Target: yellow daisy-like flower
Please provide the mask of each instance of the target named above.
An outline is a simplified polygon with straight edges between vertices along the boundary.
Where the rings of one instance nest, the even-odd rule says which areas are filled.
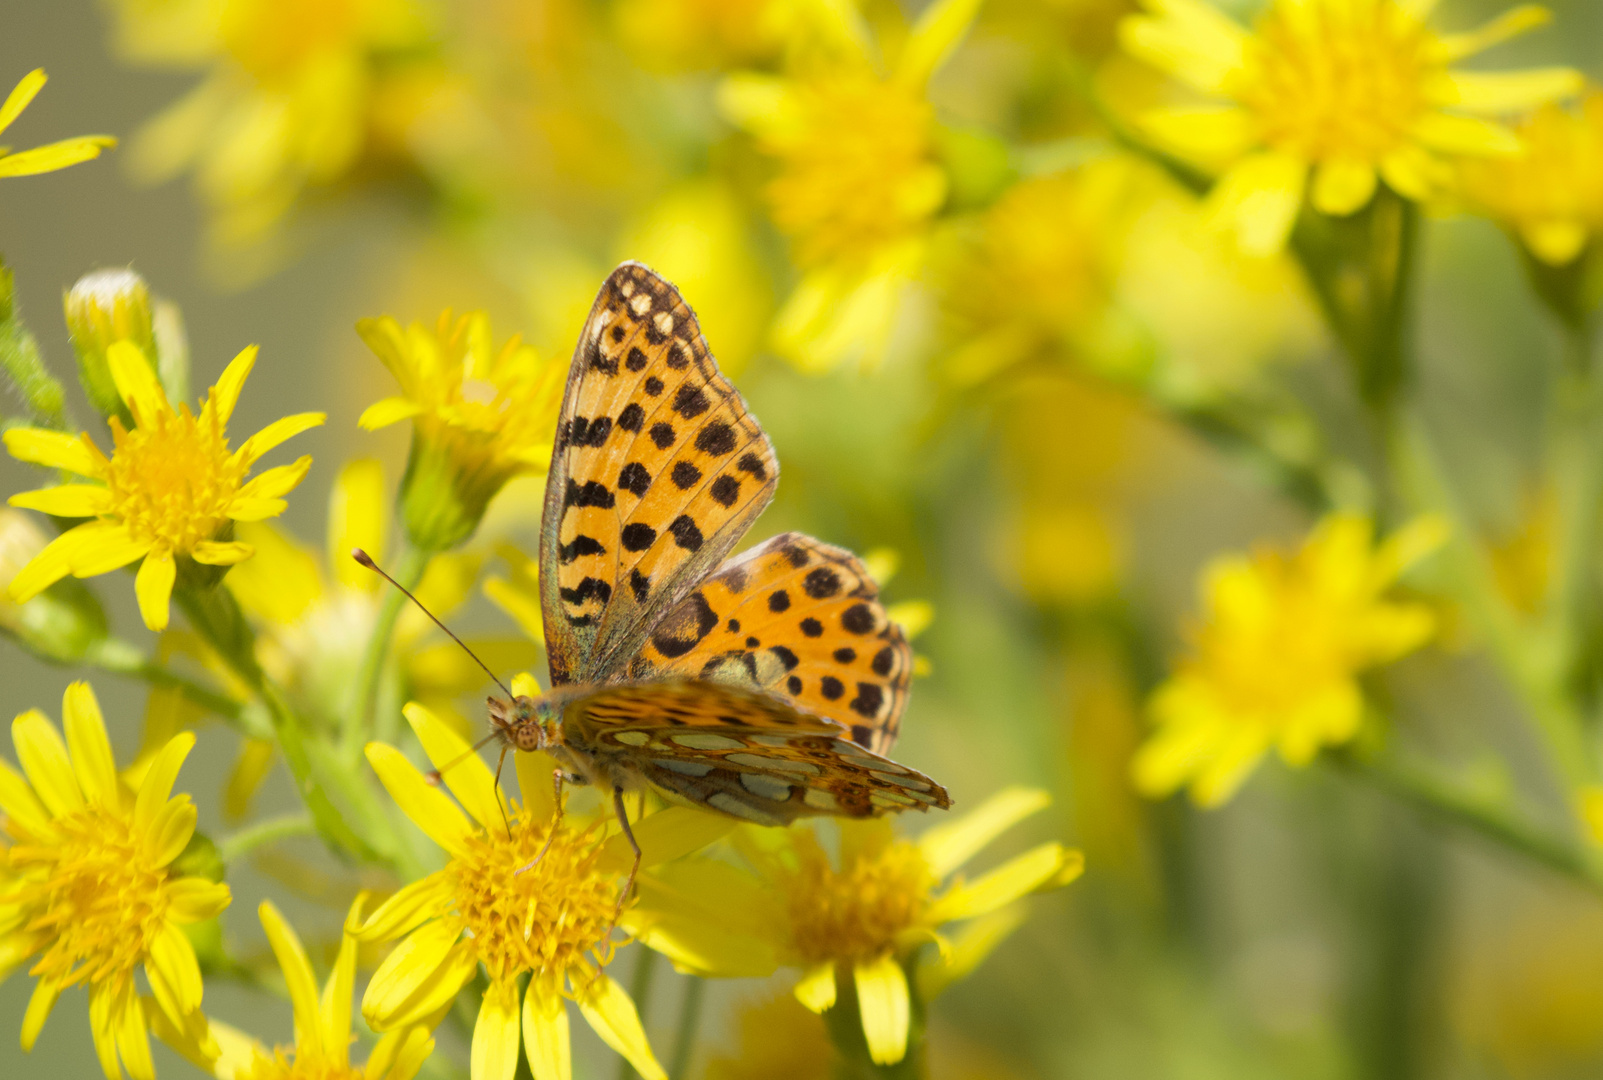
[[[1562,267],[1574,261],[1603,230],[1603,90],[1593,89],[1574,110],[1550,104],[1535,112],[1515,129],[1523,148],[1517,156],[1465,163],[1461,170],[1462,189],[1472,205],[1516,234],[1527,249],[1545,264]]]
[[[740,828],[734,842],[756,876],[724,863],[689,859],[641,879],[641,904],[622,920],[644,943],[668,956],[680,969],[706,975],[762,976],[781,965],[803,969],[794,995],[818,1013],[835,1005],[839,978],[853,979],[869,1051],[876,1064],[895,1064],[905,1057],[911,1020],[911,993],[907,976],[917,946],[934,942],[939,956],[915,968],[924,1001],[977,966],[1021,921],[1015,902],[1030,893],[1067,884],[1083,872],[1083,855],[1052,841],[1036,847],[969,882],[957,875],[942,892],[939,885],[1006,829],[1048,805],[1046,792],[1010,787],[961,818],[926,830],[916,842],[898,838],[889,819],[840,820],[839,864],[831,861],[811,824],[782,829]],[[965,923],[950,939],[941,930],[953,921]]]
[[[424,708],[412,702],[405,714],[457,803],[433,786],[397,749],[370,742],[366,758],[403,811],[450,856],[445,868],[405,887],[349,930],[359,943],[405,939],[376,971],[363,997],[362,1014],[374,1031],[386,1032],[419,1022],[446,1007],[483,966],[488,981],[472,1039],[472,1080],[512,1080],[522,1047],[536,1080],[570,1080],[572,1074],[566,999],[573,998],[592,1029],[648,1080],[667,1080],[649,1047],[632,1000],[604,971],[614,949],[610,937],[621,881],[633,858],[621,834],[607,839],[605,816],[580,823],[555,816],[551,759],[518,752],[515,763],[524,802],[507,804],[490,770],[457,734]],[[648,864],[705,845],[731,825],[720,817],[672,808],[634,826]],[[532,678],[524,674],[513,681],[514,694],[539,694]]]
[[[362,157],[387,79],[408,67],[403,62],[429,41],[429,27],[416,0],[179,0],[155,5],[137,0],[113,0],[119,50],[129,60],[160,66],[209,70],[199,85],[148,123],[136,136],[130,165],[144,180],[161,181],[193,168],[200,194],[213,210],[213,240],[224,245],[242,245],[262,240],[307,187],[332,184],[348,174]]]
[[[1520,147],[1514,135],[1487,117],[1519,111],[1578,92],[1582,76],[1568,68],[1550,68],[1508,72],[1467,72],[1451,65],[1548,20],[1546,9],[1525,5],[1470,33],[1438,35],[1425,23],[1435,0],[1274,0],[1251,33],[1202,0],[1143,0],[1149,13],[1128,17],[1120,27],[1126,50],[1168,72],[1208,97],[1228,99],[1233,104],[1160,109],[1140,118],[1146,133],[1164,148],[1222,173],[1210,196],[1211,211],[1249,253],[1270,254],[1282,248],[1306,195],[1316,210],[1329,215],[1348,215],[1368,205],[1380,179],[1403,197],[1422,201],[1450,180],[1449,160],[1515,153]]]
[[[87,683],[73,683],[63,697],[66,742],[40,711],[23,712],[13,723],[13,740],[25,777],[0,761],[0,806],[10,843],[0,850],[0,864],[8,873],[0,899],[0,975],[33,958],[29,973],[38,978],[22,1024],[22,1047],[29,1050],[63,989],[86,984],[95,1047],[107,1080],[120,1080],[123,1067],[134,1080],[154,1078],[146,1018],[155,1015],[202,1046],[210,1039],[201,1006],[203,986],[195,952],[181,927],[216,917],[231,900],[228,885],[173,873],[172,863],[191,841],[197,811],[187,795],[171,796],[172,782],[195,741],[191,733],[176,735],[155,758],[135,791],[118,777],[98,702]],[[155,997],[153,1007],[141,1002],[133,977],[141,965]]]
[[[744,72],[728,77],[720,88],[719,104],[729,119],[755,136],[759,149],[773,160],[778,172],[766,190],[774,221],[790,238],[804,277],[779,314],[774,333],[777,348],[808,370],[826,370],[855,354],[873,357],[883,350],[900,291],[920,266],[930,225],[947,198],[947,176],[936,160],[934,112],[925,95],[927,80],[958,44],[977,12],[977,0],[940,0],[928,7],[912,28],[889,75],[878,72],[864,35],[844,34],[840,56],[794,78]]]
[[[393,1030],[380,1039],[364,1065],[354,1065],[350,1059],[352,1001],[358,949],[355,939],[345,934],[334,967],[320,997],[310,959],[297,934],[270,901],[263,901],[257,911],[286,983],[295,1019],[295,1045],[270,1048],[235,1028],[212,1019],[210,1023],[214,1044],[209,1048],[158,1022],[156,1034],[219,1080],[412,1080],[435,1046],[427,1026],[420,1025]],[[360,920],[364,898],[358,898],[349,915],[353,921]]]
[[[1384,599],[1399,575],[1443,544],[1447,527],[1438,518],[1420,518],[1376,546],[1371,521],[1357,514],[1335,514],[1324,520],[1293,557],[1273,550],[1218,559],[1203,574],[1205,617],[1194,633],[1191,653],[1152,697],[1150,709],[1158,728],[1132,759],[1132,774],[1138,790],[1157,798],[1188,784],[1195,802],[1211,808],[1229,799],[1272,746],[1289,765],[1306,766],[1321,747],[1346,742],[1357,733],[1365,706],[1357,676],[1366,669],[1393,661],[1423,646],[1435,632],[1437,619],[1425,604]]]
[[[96,136],[74,137],[13,154],[8,147],[0,146],[0,177],[35,175],[59,170],[98,157],[102,149],[114,147],[118,141],[112,136]],[[0,135],[16,120],[46,83],[47,77],[43,69],[34,69],[17,84],[0,107]]]
[[[392,318],[366,319],[357,324],[358,333],[398,380],[402,394],[373,403],[358,420],[363,429],[375,430],[409,418],[414,421],[413,444],[401,498],[404,521],[411,539],[427,550],[445,550],[471,536],[491,499],[507,481],[520,474],[542,472],[549,466],[557,407],[568,365],[544,359],[516,335],[495,351],[487,315],[479,311],[456,317],[446,310],[432,329],[414,323],[404,329]]]
[[[256,347],[245,348],[228,366],[195,415],[183,404],[175,411],[141,350],[126,342],[114,342],[106,351],[113,382],[137,425],[130,431],[112,417],[113,453],[108,459],[89,437],[33,428],[16,428],[4,433],[5,447],[17,459],[74,473],[97,482],[70,484],[11,496],[10,504],[65,518],[91,518],[56,538],[11,581],[8,591],[14,601],[24,602],[66,575],[88,578],[142,559],[135,586],[143,621],[153,631],[166,628],[179,559],[225,568],[251,556],[251,546],[230,539],[234,522],[262,520],[280,514],[287,506],[282,497],[300,483],[312,463],[309,455],[246,480],[250,468],[264,454],[292,436],[324,422],[324,413],[300,413],[274,421],[230,452],[225,427],[256,357]]]

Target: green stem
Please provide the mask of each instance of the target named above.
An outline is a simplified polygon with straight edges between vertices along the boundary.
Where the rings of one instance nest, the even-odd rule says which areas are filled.
[[[359,755],[367,733],[373,729],[375,707],[395,625],[406,599],[400,591],[392,588],[384,596],[357,678],[358,695],[353,708],[346,711],[342,728],[342,752],[348,759],[354,759]],[[392,576],[405,588],[414,591],[421,580],[432,555],[430,551],[405,543]]]
[[[687,1080],[698,1036],[705,993],[706,979],[691,975],[686,985],[668,1073],[670,1080]]]
[[[97,643],[83,658],[84,662],[106,671],[140,679],[152,685],[175,689],[194,704],[225,719],[251,737],[258,738],[270,737],[271,732],[253,720],[239,702],[173,671],[152,659],[135,645],[117,638],[107,638]]]
[[[641,947],[638,951],[631,979],[630,995],[642,1024],[646,1021],[647,1007],[652,993],[657,967],[657,952]],[[638,1075],[628,1060],[620,1056],[617,1076],[619,1080],[630,1080]]]
[[[260,847],[289,837],[311,835],[316,832],[316,826],[308,814],[290,814],[268,819],[238,830],[218,845],[219,855],[225,863],[232,863]]]
[[[1584,676],[1589,621],[1596,609],[1597,585],[1593,572],[1597,560],[1598,512],[1603,493],[1603,382],[1592,373],[1590,327],[1584,323],[1565,323],[1566,365],[1554,388],[1550,425],[1551,488],[1558,516],[1552,575],[1548,585],[1541,636],[1547,647],[1555,681],[1573,697],[1587,694]]]
[[[1323,761],[1444,821],[1473,832],[1565,876],[1594,891],[1603,893],[1603,871],[1578,845],[1525,819],[1502,802],[1446,779],[1432,771],[1390,756],[1364,759],[1351,754],[1336,752],[1323,755]]]

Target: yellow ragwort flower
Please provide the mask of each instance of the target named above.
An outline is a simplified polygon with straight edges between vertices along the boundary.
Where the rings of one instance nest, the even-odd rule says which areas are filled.
[[[59,170],[98,157],[102,149],[116,146],[117,139],[109,136],[78,136],[13,154],[8,147],[0,146],[0,177],[35,175]],[[17,84],[0,107],[0,135],[4,132],[23,112],[47,81],[47,77],[42,69],[34,69]]]
[[[472,1040],[471,1080],[512,1080],[522,1046],[536,1080],[572,1080],[566,999],[572,998],[597,1034],[648,1080],[666,1080],[647,1041],[631,998],[604,970],[615,949],[610,937],[621,881],[633,858],[620,833],[607,842],[607,816],[580,822],[556,817],[550,758],[518,752],[515,762],[523,803],[507,803],[490,770],[449,727],[420,705],[411,702],[405,714],[445,783],[472,821],[393,747],[370,742],[366,758],[403,811],[450,857],[445,868],[405,887],[349,930],[359,943],[406,939],[379,967],[363,996],[362,1014],[374,1031],[385,1032],[420,1022],[447,1007],[482,966],[488,979]],[[634,826],[649,863],[703,845],[730,826],[721,819],[685,809],[670,809]],[[513,693],[539,695],[532,678],[524,674],[513,681]],[[528,976],[527,990],[520,997],[519,980]]]
[[[853,979],[868,1047],[875,1063],[894,1064],[906,1056],[912,997],[906,974],[919,945],[935,943],[940,954],[917,967],[917,984],[924,1001],[974,968],[1021,920],[1015,902],[1030,893],[1067,884],[1082,873],[1083,855],[1052,841],[1036,847],[969,882],[959,874],[941,891],[941,883],[1006,829],[1049,804],[1047,794],[1037,790],[1010,787],[955,821],[928,829],[916,842],[898,838],[889,819],[840,820],[840,863],[832,862],[810,824],[775,830],[744,826],[735,833],[737,847],[756,875],[710,860],[686,860],[641,878],[641,905],[628,913],[622,923],[644,943],[668,956],[679,969],[705,975],[763,976],[780,964],[803,970],[794,995],[817,1013],[834,1006],[840,978]],[[950,939],[941,932],[946,923],[965,922]]]
[[[1444,542],[1447,527],[1437,518],[1420,518],[1376,546],[1369,519],[1345,512],[1325,518],[1294,556],[1273,550],[1216,559],[1203,574],[1204,619],[1193,633],[1190,653],[1154,693],[1149,707],[1158,729],[1133,757],[1132,774],[1138,789],[1152,797],[1164,796],[1189,783],[1192,798],[1202,806],[1217,806],[1229,799],[1272,746],[1289,765],[1306,766],[1322,746],[1344,743],[1357,734],[1365,707],[1358,677],[1366,669],[1397,660],[1428,642],[1438,621],[1425,604],[1384,599],[1397,577]]]
[[[795,258],[805,275],[777,318],[774,343],[789,358],[809,369],[825,370],[858,353],[874,357],[884,348],[899,291],[919,267],[930,226],[947,198],[948,178],[936,159],[936,120],[925,90],[930,76],[956,47],[978,11],[977,0],[941,0],[929,6],[911,28],[889,75],[879,72],[864,35],[845,35],[839,57],[811,65],[795,77],[742,72],[728,77],[719,89],[719,103],[726,116],[756,137],[758,148],[773,160],[777,172],[766,191],[774,222],[792,239]]]
[[[96,482],[70,484],[12,496],[9,503],[60,517],[91,519],[60,535],[12,580],[8,592],[16,602],[24,602],[68,574],[81,578],[105,573],[142,559],[135,586],[143,621],[153,631],[166,628],[179,558],[222,568],[250,557],[251,546],[232,540],[233,523],[277,517],[286,507],[282,497],[300,483],[311,464],[309,455],[246,480],[250,468],[262,455],[294,435],[323,423],[325,413],[298,413],[273,422],[230,452],[225,428],[258,351],[250,346],[233,359],[194,415],[185,403],[175,411],[142,352],[126,341],[110,345],[106,356],[115,385],[136,424],[131,431],[112,417],[113,454],[108,459],[89,437],[33,428],[15,428],[4,434],[5,447],[17,459],[71,472]]]
[[[1251,33],[1203,0],[1143,0],[1148,13],[1128,17],[1120,27],[1125,49],[1176,77],[1204,95],[1232,103],[1159,109],[1140,118],[1146,133],[1163,148],[1222,173],[1210,196],[1210,210],[1250,254],[1271,254],[1282,247],[1306,195],[1316,210],[1329,215],[1348,215],[1368,205],[1380,180],[1406,199],[1423,200],[1443,188],[1451,159],[1515,153],[1520,145],[1512,133],[1488,117],[1515,112],[1578,92],[1582,77],[1568,67],[1485,73],[1457,70],[1450,65],[1548,20],[1546,9],[1527,4],[1473,32],[1438,35],[1425,22],[1436,0],[1273,0]]]
[[[445,550],[465,540],[475,530],[491,498],[515,475],[543,472],[549,466],[557,408],[568,364],[543,359],[516,335],[495,351],[487,315],[479,311],[456,317],[446,310],[432,330],[416,322],[404,329],[391,317],[361,320],[357,331],[400,383],[401,394],[374,403],[358,419],[363,429],[374,430],[410,418],[415,422],[412,449],[401,497],[403,517],[412,541],[429,550]]]
[[[332,971],[320,998],[310,960],[297,934],[270,901],[262,901],[257,911],[284,976],[293,1011],[295,1039],[293,1047],[268,1047],[232,1026],[210,1020],[213,1043],[210,1048],[159,1022],[154,1026],[158,1035],[218,1080],[412,1080],[434,1048],[427,1025],[410,1026],[389,1032],[378,1041],[365,1064],[358,1066],[350,1062],[352,1000],[357,960],[357,942],[346,933]],[[359,897],[349,916],[359,921],[364,897]]]
[[[23,1020],[21,1046],[30,1050],[60,993],[71,985],[86,984],[94,1044],[107,1080],[120,1080],[123,1067],[134,1080],[153,1080],[146,1018],[154,1016],[202,1046],[210,1040],[201,1006],[203,987],[195,952],[181,927],[216,917],[230,902],[229,886],[197,877],[179,877],[171,867],[193,836],[197,811],[187,795],[171,796],[172,784],[195,739],[189,732],[175,736],[155,758],[135,791],[118,777],[98,702],[87,683],[73,683],[63,697],[66,744],[54,726],[36,709],[19,715],[13,723],[13,740],[25,777],[0,761],[0,807],[10,844],[0,849],[0,866],[7,871],[0,894],[0,975],[34,957],[30,972],[38,980]],[[155,1003],[142,1003],[133,978],[142,965]]]
[[[1523,121],[1516,130],[1523,149],[1517,156],[1465,163],[1461,170],[1461,186],[1471,205],[1515,233],[1532,255],[1551,266],[1571,264],[1603,230],[1603,90],[1593,89],[1573,110],[1548,104]]]

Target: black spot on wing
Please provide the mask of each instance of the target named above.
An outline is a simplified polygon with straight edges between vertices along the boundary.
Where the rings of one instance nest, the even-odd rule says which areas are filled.
[[[637,462],[630,462],[623,467],[618,478],[618,488],[632,493],[638,498],[643,497],[649,488],[652,481],[651,475],[643,463]]]
[[[699,482],[702,478],[702,471],[688,461],[679,461],[673,467],[670,474],[673,481],[681,490],[687,490]]]
[[[674,444],[676,437],[676,433],[672,425],[666,422],[657,422],[650,428],[649,435],[655,445],[660,449],[666,449]]]
[[[680,415],[687,419],[693,418],[707,411],[710,406],[710,402],[704,388],[687,383],[680,385],[671,408]]]
[[[817,619],[809,617],[803,620],[800,624],[800,628],[805,636],[812,638],[816,638],[822,635],[823,631],[823,626]]]
[[[640,431],[644,421],[645,411],[638,402],[632,402],[623,409],[616,422],[618,427],[633,434]]]
[[[687,515],[680,515],[669,525],[669,530],[673,535],[678,546],[692,552],[698,550],[704,541],[704,537],[694,521]]]
[[[809,572],[804,579],[803,586],[809,597],[816,599],[826,599],[837,594],[841,586],[839,575],[830,567],[818,567]]]
[[[767,480],[766,468],[762,460],[757,454],[748,452],[740,458],[737,464],[737,468],[752,474],[760,481]]]
[[[664,390],[664,382],[655,376],[646,377],[642,386],[645,392],[648,396],[655,397],[659,396]]]
[[[895,653],[891,647],[885,647],[877,652],[871,663],[871,667],[875,674],[884,677],[890,675],[894,667]]]
[[[649,595],[650,580],[636,568],[631,570],[630,579],[631,590],[636,601],[643,604]]]
[[[820,681],[820,691],[823,697],[831,701],[839,699],[844,693],[844,684],[838,679],[832,676],[823,676]]]
[[[712,610],[702,591],[698,589],[692,592],[652,635],[652,643],[661,654],[671,659],[682,656],[694,649],[720,622],[719,616]]]
[[[709,492],[712,498],[725,507],[733,506],[739,497],[740,489],[740,482],[733,477],[726,474],[719,477],[710,485]]]
[[[706,454],[720,457],[731,453],[736,445],[736,436],[733,428],[726,422],[719,421],[707,425],[698,434],[695,440],[696,448]]]
[[[597,539],[584,535],[576,535],[572,542],[559,546],[559,561],[563,564],[571,563],[577,557],[583,555],[598,555],[606,553],[606,548]]]
[[[857,684],[858,694],[848,705],[852,710],[868,718],[876,717],[883,703],[883,690],[879,685],[871,683],[861,682]]]
[[[791,602],[787,590],[780,589],[774,591],[768,598],[768,607],[771,612],[779,613],[789,609]]]
[[[848,631],[854,634],[866,634],[874,630],[875,620],[872,611],[867,604],[859,603],[848,608],[841,616],[842,626]]]
[[[632,346],[625,361],[625,366],[631,371],[637,372],[642,370],[648,365],[648,359],[643,351],[637,346]]]
[[[622,546],[627,550],[636,552],[648,550],[656,539],[657,534],[655,529],[645,523],[633,522],[623,528],[620,535]]]
[[[787,647],[782,645],[777,645],[769,648],[769,652],[779,659],[786,671],[792,671],[799,663],[799,659],[795,653]]]
[[[584,577],[575,588],[561,588],[559,593],[563,601],[573,605],[582,605],[593,597],[598,599],[604,604],[610,601],[612,589],[609,583],[594,577]]]
[[[582,487],[569,478],[565,494],[565,505],[581,507],[597,507],[609,510],[615,506],[615,496],[607,486],[595,480],[587,481]]]
[[[833,656],[836,662],[847,666],[856,660],[856,651],[848,647],[843,647],[835,650]]]

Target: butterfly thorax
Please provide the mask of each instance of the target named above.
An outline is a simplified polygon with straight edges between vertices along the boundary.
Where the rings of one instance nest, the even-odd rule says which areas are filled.
[[[535,698],[520,695],[509,702],[493,697],[488,700],[488,711],[492,723],[506,743],[524,752],[546,752],[572,780],[609,788],[617,786],[630,790],[640,787],[642,782],[632,770],[621,768],[608,755],[595,753],[592,749],[571,743],[565,736],[561,713],[570,701],[583,697],[595,688],[570,684],[553,688],[551,693]]]

